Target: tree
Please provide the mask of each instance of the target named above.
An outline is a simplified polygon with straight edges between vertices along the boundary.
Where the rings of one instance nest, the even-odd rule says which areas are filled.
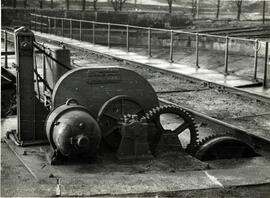
[[[17,0],[13,0],[13,8],[16,8],[17,4]]]
[[[96,12],[97,10],[97,4],[98,0],[93,0],[93,7]]]
[[[51,0],[50,6],[52,10],[53,8],[54,5],[52,4],[54,4],[53,0]]]
[[[27,0],[24,0],[23,3],[25,9],[27,6]]]
[[[86,7],[86,0],[82,0],[82,10],[84,11]]]
[[[217,0],[217,5],[216,16],[217,20],[219,18],[220,8],[220,0]]]
[[[66,0],[66,10],[69,10],[69,4],[70,6],[69,1],[69,0]]]
[[[240,20],[241,10],[242,12],[242,0],[238,0],[236,1],[237,9],[237,20]]]
[[[263,12],[262,10],[263,14],[262,12],[263,16],[263,20],[262,18],[263,22],[264,25],[265,21],[265,11],[266,5],[266,1],[264,0],[263,3]]]
[[[194,19],[196,15],[197,5],[197,0],[192,0],[192,8],[191,13],[192,11],[192,16]]]
[[[167,1],[169,8],[169,12],[171,15],[172,11],[172,5],[174,0],[167,0]]]
[[[123,5],[127,0],[110,0],[111,3],[115,11],[116,11],[120,10],[121,12]]]
[[[39,0],[39,5],[40,9],[43,9],[43,0]]]

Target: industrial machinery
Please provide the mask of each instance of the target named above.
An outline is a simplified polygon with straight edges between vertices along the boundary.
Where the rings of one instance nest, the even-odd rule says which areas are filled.
[[[70,63],[70,51],[64,48],[59,48],[50,53],[43,47],[35,41],[32,32],[23,27],[15,31],[17,62],[17,104],[18,126],[17,131],[8,134],[17,144],[22,146],[49,141],[51,149],[48,155],[51,164],[59,164],[63,159],[76,158],[95,158],[99,153],[107,151],[114,154],[119,159],[130,159],[134,160],[152,158],[163,152],[180,152],[185,151],[203,160],[211,158],[213,151],[219,151],[227,145],[233,146],[234,150],[242,149],[246,150],[238,155],[254,154],[252,147],[231,136],[208,139],[202,142],[198,143],[198,131],[193,118],[188,112],[179,107],[171,105],[159,106],[158,98],[154,90],[147,80],[135,72],[121,67],[91,67],[71,68]],[[43,59],[43,75],[39,74],[37,65],[33,61],[35,47],[51,60]],[[228,158],[239,156],[227,155],[220,155],[215,159],[224,157]],[[39,93],[42,87],[43,94]],[[34,86],[34,78],[37,86]],[[173,121],[171,125],[168,121]],[[38,84],[42,83],[43,87]]]

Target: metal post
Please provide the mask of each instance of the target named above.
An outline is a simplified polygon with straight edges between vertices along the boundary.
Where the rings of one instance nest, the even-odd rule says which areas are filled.
[[[4,63],[5,68],[8,68],[8,57],[7,53],[8,49],[7,40],[7,31],[5,31],[5,42],[4,40],[5,44],[5,65]]]
[[[49,22],[49,17],[47,17],[47,34],[49,31],[49,23],[48,20]]]
[[[170,61],[171,63],[174,62],[173,59],[173,30],[171,30],[170,33],[171,34],[170,39]]]
[[[35,27],[35,31],[37,31],[37,17],[38,16],[34,15],[35,16],[34,19]]]
[[[79,24],[80,28],[79,26],[80,30],[79,28],[80,34],[80,41],[82,41],[82,21],[80,20]]]
[[[30,24],[29,25],[31,30],[32,28],[32,14],[30,12]]]
[[[92,43],[95,44],[95,23],[93,21],[92,28],[93,26],[92,31],[93,31],[92,34]]]
[[[64,19],[62,17],[61,22],[61,29],[62,37],[64,37]]]
[[[15,43],[14,45],[16,57],[16,65],[20,66],[17,72],[16,88],[17,98],[17,128],[16,132],[17,138],[21,145],[26,141],[30,141],[36,138],[35,121],[36,121],[35,112],[35,106],[34,81],[34,44],[33,46],[34,38],[34,34],[29,30],[24,27],[15,30]]]
[[[72,31],[72,19],[70,19],[70,38],[72,39],[73,38]]]
[[[196,68],[200,68],[199,63],[199,35],[200,34],[196,33],[196,45],[195,43],[196,47]]]
[[[225,53],[224,69],[224,74],[227,75],[228,73],[228,57],[229,43],[229,38],[230,37],[226,36],[226,40]]]
[[[56,29],[56,17],[54,17],[54,30],[55,34],[57,34]]]
[[[265,42],[265,61],[264,74],[263,87],[267,88],[265,87],[267,87],[268,75],[268,46],[269,48],[268,42]]]
[[[256,81],[257,77],[257,70],[258,56],[258,41],[256,38],[255,42],[255,46],[253,47],[255,47],[254,52],[254,73],[253,77]]]
[[[46,82],[46,75],[47,77],[46,72],[46,56],[44,52],[42,56],[43,56],[43,78]],[[43,92],[44,98],[46,98],[45,93],[46,91],[46,87],[44,83],[43,84]],[[45,47],[43,43],[43,49],[45,52]]]
[[[129,25],[126,25],[126,47],[128,53],[129,51]]]
[[[151,57],[152,56],[151,53],[151,29],[149,26],[148,31],[148,56]]]
[[[108,25],[108,46],[110,49],[111,45],[111,41],[110,43],[111,35],[111,26],[109,22]]]
[[[42,18],[42,16],[40,16],[40,29],[41,27],[40,31],[42,34],[43,29]]]
[[[51,18],[49,16],[48,21],[48,33],[51,34]]]

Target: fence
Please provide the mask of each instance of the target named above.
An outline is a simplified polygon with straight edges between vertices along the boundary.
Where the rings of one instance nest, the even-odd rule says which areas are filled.
[[[228,59],[230,50],[229,51],[229,46],[235,41],[248,43],[252,43],[252,48],[254,55],[252,72],[253,79],[257,81],[258,62],[258,58],[259,46],[264,47],[265,50],[262,53],[264,57],[263,80],[265,84],[267,79],[268,49],[268,42],[260,41],[256,39],[251,39],[223,36],[213,35],[202,33],[184,32],[186,31],[163,29],[155,28],[111,23],[107,23],[94,21],[89,21],[69,18],[53,17],[35,14],[31,14],[30,27],[36,31],[46,32],[46,33],[59,35],[68,37],[74,39],[78,35],[78,40],[83,41],[89,41],[93,43],[93,44],[97,43],[97,36],[101,37],[102,42],[101,43],[105,44],[110,48],[112,44],[112,27],[116,28],[117,31],[122,33],[122,35],[124,31],[125,45],[126,51],[129,52],[131,45],[130,39],[130,35],[134,33],[133,30],[138,30],[143,31],[147,33],[147,51],[149,57],[152,57],[153,53],[152,49],[154,37],[152,36],[157,32],[169,35],[169,61],[174,62],[174,48],[175,39],[176,35],[184,35],[189,37],[193,39],[195,44],[195,67],[198,68],[200,67],[200,51],[199,44],[202,38],[211,38],[216,39],[223,40],[224,51],[224,55],[223,70],[224,75],[229,75],[229,63]],[[100,30],[108,32],[105,34],[100,34]],[[87,35],[92,35],[91,41]],[[76,30],[78,34],[73,34]]]

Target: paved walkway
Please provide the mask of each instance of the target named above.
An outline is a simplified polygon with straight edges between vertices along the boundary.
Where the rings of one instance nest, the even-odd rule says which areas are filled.
[[[49,39],[53,41],[63,42],[68,46],[85,49],[112,57],[130,62],[145,65],[163,70],[165,70],[180,74],[188,77],[197,79],[209,82],[218,84],[223,86],[232,87],[251,85],[255,83],[254,81],[237,76],[231,75],[226,76],[223,74],[213,70],[204,69],[204,68],[197,69],[193,66],[186,65],[175,63],[171,63],[163,59],[151,58],[132,52],[127,52],[121,49],[109,48],[108,47],[83,41],[79,41],[77,40],[45,33],[34,32],[36,36],[43,38]],[[270,98],[270,89],[265,89],[261,87],[254,87],[256,88],[241,89],[248,92]]]

